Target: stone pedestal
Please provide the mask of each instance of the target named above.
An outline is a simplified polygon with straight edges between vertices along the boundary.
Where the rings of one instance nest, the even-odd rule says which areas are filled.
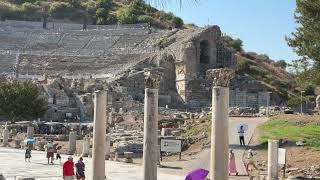
[[[104,159],[106,152],[106,127],[107,120],[106,111],[107,93],[104,91],[96,91],[94,97],[94,120],[93,139],[92,160],[93,165],[92,170],[93,168],[93,175],[91,179],[96,180],[105,180],[105,157]]]
[[[27,129],[27,139],[33,139],[34,135],[34,127],[32,126],[28,126]]]
[[[90,142],[90,137],[86,136],[83,138],[83,144],[82,155],[80,156],[84,157],[88,157],[89,156]]]
[[[73,155],[76,151],[76,144],[77,136],[76,132],[70,132],[69,135],[69,140],[68,153],[69,155]]]
[[[208,70],[208,77],[213,80],[212,95],[212,124],[211,143],[210,178],[212,180],[228,180],[228,170],[229,148],[229,132],[228,134],[229,126],[229,119],[228,115],[229,103],[229,81],[234,77],[234,71],[230,69],[215,69],[211,70]]]
[[[278,180],[278,153],[279,141],[277,140],[268,140],[268,173],[267,180]]]
[[[145,87],[146,87],[145,91],[144,108],[144,135],[143,158],[143,162],[144,180],[157,180],[157,156],[158,150],[157,152],[158,138],[158,90],[161,77],[160,73],[156,71],[146,71],[145,74]]]
[[[9,130],[7,129],[6,128],[3,132],[3,141],[2,146],[6,147],[7,145],[8,147],[9,134]]]

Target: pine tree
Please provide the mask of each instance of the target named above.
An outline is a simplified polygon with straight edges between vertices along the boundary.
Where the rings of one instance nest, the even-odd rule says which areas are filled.
[[[313,61],[318,65],[315,65],[319,67],[320,61],[320,0],[297,0],[297,6],[295,14],[295,18],[297,25],[296,32],[292,32],[292,37],[287,38],[288,44],[289,46],[293,47],[295,52],[301,57],[309,59]]]

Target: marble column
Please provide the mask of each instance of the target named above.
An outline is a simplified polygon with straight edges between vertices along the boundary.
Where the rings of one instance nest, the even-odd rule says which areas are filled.
[[[83,147],[82,151],[83,149],[82,154],[81,156],[84,157],[88,157],[89,156],[90,142],[90,137],[86,136],[83,138]]]
[[[92,160],[93,165],[92,170],[93,168],[93,174],[92,179],[95,180],[105,180],[105,158],[106,148],[106,130],[107,124],[106,126],[107,120],[106,111],[107,95],[106,91],[96,91],[94,95],[94,120],[93,139]]]
[[[32,126],[28,126],[27,129],[27,139],[33,139],[34,133],[34,127]]]
[[[7,129],[7,125],[5,125],[5,128],[3,132],[3,141],[2,146],[6,147],[8,145],[9,135],[9,130]]]
[[[161,73],[157,71],[145,71],[144,76],[145,74],[145,88],[144,111],[144,135],[143,158],[143,173],[144,180],[157,180],[157,161],[158,153],[157,149],[158,143],[158,91],[161,78]]]
[[[68,154],[73,155],[76,151],[76,144],[77,136],[76,132],[73,131],[69,133],[69,139],[68,150]]]
[[[277,140],[268,140],[268,173],[267,180],[278,180],[278,155],[279,141]]]
[[[210,180],[228,180],[228,176],[229,142],[229,132],[228,134],[229,126],[229,118],[228,114],[229,104],[229,84],[230,80],[234,77],[234,71],[231,69],[224,68],[220,69],[212,69],[207,71],[208,78],[213,80],[212,93],[212,116],[211,151],[211,157],[210,161],[211,165],[210,170]]]

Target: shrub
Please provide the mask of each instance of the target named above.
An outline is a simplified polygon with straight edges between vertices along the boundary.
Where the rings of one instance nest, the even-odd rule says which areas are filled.
[[[30,14],[37,12],[35,11],[39,10],[40,7],[31,3],[27,2],[28,3],[24,3],[22,6],[23,11],[26,13],[32,13]]]
[[[135,14],[133,9],[131,8],[122,8],[124,9],[120,9],[117,13],[117,19],[119,23],[124,24],[133,24],[137,22],[138,20],[138,18],[136,14]]]
[[[109,13],[107,9],[103,8],[98,8],[96,12],[96,24],[102,25],[107,24],[113,24],[117,22],[117,21],[116,17],[110,14]]]
[[[231,47],[237,51],[239,52],[242,51],[243,41],[239,39],[235,39],[237,40],[233,40],[231,44]]]
[[[151,16],[145,15],[140,15],[142,16],[138,16],[138,20],[137,18],[138,22],[145,23],[150,23],[154,20],[153,19]]]
[[[98,5],[99,9],[100,8],[110,9],[112,5],[112,1],[110,0],[100,0],[97,5]]]
[[[239,39],[234,40],[233,38],[227,35],[225,35],[224,34],[223,39],[225,43],[228,47],[232,48],[237,51],[240,52],[244,49],[242,49],[243,43],[243,41]]]
[[[295,108],[296,108],[300,105],[301,101],[302,100],[298,97],[291,97],[287,102],[288,107]]]
[[[49,14],[52,16],[56,18],[64,18],[69,16],[73,9],[72,5],[66,2],[55,2],[51,4],[49,10]]]
[[[250,66],[248,62],[242,59],[238,59],[237,61],[236,68],[237,73],[242,73],[240,74],[247,73],[250,71]]]
[[[174,17],[172,20],[172,22],[175,26],[177,28],[181,28],[184,24],[183,20],[182,19],[178,17]]]

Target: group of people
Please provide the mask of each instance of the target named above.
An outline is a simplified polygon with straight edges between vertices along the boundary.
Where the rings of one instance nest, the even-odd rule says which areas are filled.
[[[66,180],[74,180],[75,178],[78,180],[85,180],[85,165],[81,156],[76,164],[74,164],[72,156],[69,156],[67,161],[63,164],[63,179]],[[56,160],[60,160],[59,161],[61,165],[61,150],[62,146],[58,146],[54,144],[53,145],[53,140],[51,140],[45,145],[47,161],[48,164],[54,164],[54,155],[56,152]],[[25,161],[31,162],[30,161],[31,157],[32,144],[27,144],[25,154]],[[76,167],[76,172],[75,174],[74,167]]]
[[[61,162],[61,157],[60,152],[62,147],[61,146],[55,147],[58,146],[53,144],[53,140],[49,141],[45,146],[45,150],[46,148],[47,153],[46,155],[48,164],[55,164],[53,163],[54,159],[54,153],[56,153],[56,159],[59,160],[60,164]]]
[[[85,180],[85,165],[81,156],[76,164],[74,164],[72,156],[69,156],[67,161],[63,164],[63,179],[66,180],[74,180],[74,178],[75,176],[77,180]],[[76,167],[76,173],[74,173],[74,167]]]
[[[228,171],[229,176],[237,176],[238,174],[238,172],[236,166],[235,155],[232,149],[231,149],[229,153]],[[255,169],[256,170],[258,170],[257,166],[255,165],[255,161],[254,156],[257,154],[250,149],[249,148],[247,156],[246,171],[249,172]]]
[[[228,174],[229,173],[230,176],[234,176],[238,175],[237,168],[236,169],[235,155],[232,149],[231,149],[229,153]],[[255,164],[254,159],[254,157],[255,153],[250,149],[249,148],[247,158],[248,162],[246,164],[246,168],[247,172],[248,172],[253,169],[259,170],[258,169]],[[247,126],[246,128],[244,125],[240,125],[238,129],[239,140],[240,142],[240,146],[245,146],[245,137],[244,137]]]

